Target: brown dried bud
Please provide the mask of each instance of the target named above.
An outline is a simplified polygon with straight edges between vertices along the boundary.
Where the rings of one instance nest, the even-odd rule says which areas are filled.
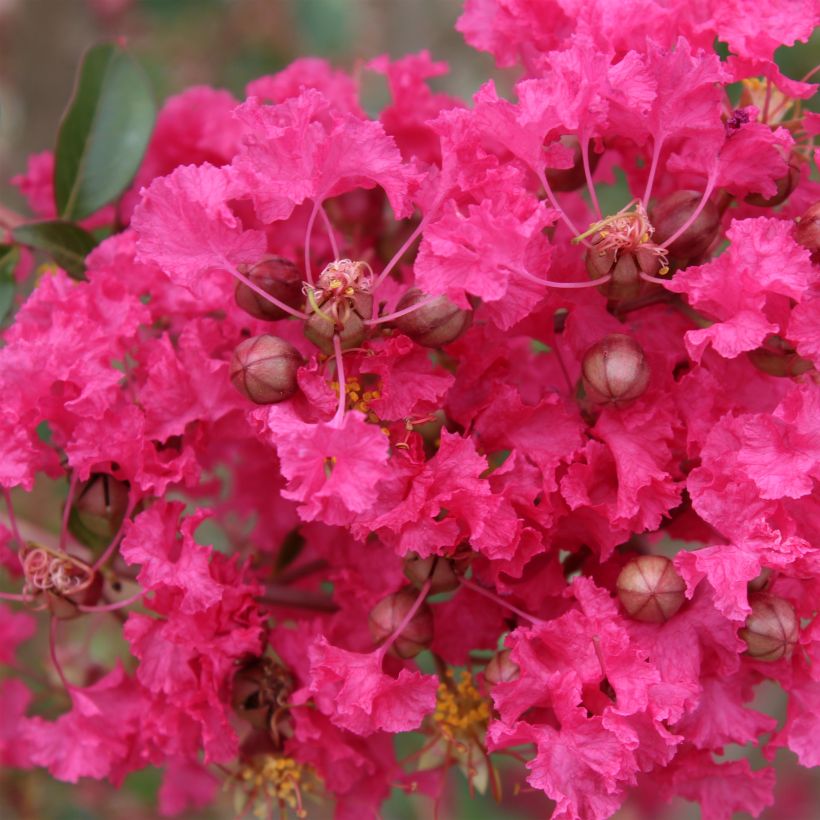
[[[500,683],[504,683],[516,680],[520,674],[520,670],[517,664],[510,659],[510,649],[504,649],[496,654],[489,662],[485,668],[484,673],[484,678],[489,686],[494,686]]]
[[[788,165],[788,170],[786,174],[775,181],[776,189],[776,193],[768,198],[756,193],[747,195],[744,201],[749,204],[760,207],[773,207],[782,204],[791,194],[798,184],[800,177],[800,168],[797,159],[790,159]]]
[[[683,263],[697,259],[703,256],[718,236],[720,228],[720,213],[716,205],[709,199],[691,225],[673,242],[668,247],[669,257]],[[698,207],[702,199],[702,194],[696,191],[680,190],[665,198],[653,208],[650,217],[654,230],[653,241],[659,245],[678,231]]]
[[[585,390],[591,401],[601,404],[620,404],[637,398],[645,391],[650,377],[650,371],[641,348],[631,337],[623,334],[610,334],[588,349],[582,360],[582,373]]]
[[[94,474],[87,481],[78,483],[76,498],[69,517],[69,530],[80,542],[92,547],[106,546],[121,526],[128,505],[129,493],[128,485],[106,474]]]
[[[375,642],[380,645],[393,634],[417,600],[418,592],[406,588],[384,598],[372,610],[369,617],[369,628]],[[433,638],[433,617],[431,608],[423,602],[389,649],[390,653],[405,659],[414,657],[429,646]]]
[[[619,600],[626,611],[633,619],[648,623],[663,623],[670,619],[683,605],[685,598],[685,582],[677,573],[671,561],[664,556],[650,555],[641,555],[630,561],[621,571],[616,582]]]
[[[303,360],[298,351],[288,341],[269,335],[262,335],[248,339],[239,344],[234,351],[230,366],[230,378],[236,388],[246,397],[257,404],[270,404],[280,402],[289,398],[296,392],[298,386],[296,377],[297,371]]]
[[[575,135],[564,135],[560,139],[563,146],[573,151],[573,165],[565,169],[551,168],[546,170],[546,177],[551,189],[555,192],[568,192],[573,191],[584,185],[586,181],[580,142]],[[590,149],[589,154],[590,173],[593,174],[601,156]]]
[[[790,377],[797,376],[813,368],[812,362],[799,356],[793,346],[777,335],[769,335],[762,346],[746,353],[748,357],[756,368],[770,375],[778,377]]]
[[[789,659],[797,642],[799,634],[799,624],[793,607],[784,599],[766,594],[759,594],[750,599],[752,611],[746,620],[745,626],[738,633],[747,645],[747,654],[755,660],[773,662],[783,658]]]
[[[292,308],[299,309],[303,300],[302,288],[303,284],[302,278],[294,263],[284,257],[272,256],[261,261],[248,270],[245,276],[254,284],[270,295]],[[235,296],[237,305],[251,315],[260,319],[272,321],[286,318],[289,314],[240,281],[236,285]]]
[[[812,255],[812,260],[816,263],[820,263],[820,202],[817,202],[810,206],[796,224],[794,234],[795,240],[810,251]]]
[[[444,346],[454,341],[466,331],[470,324],[472,315],[470,311],[460,309],[448,298],[442,295],[419,308],[395,319],[392,324],[402,333],[421,345],[433,348]],[[398,312],[421,302],[429,297],[417,288],[411,288],[402,297],[395,308]]]
[[[454,590],[460,585],[455,569],[454,562],[446,558],[435,556],[430,556],[426,558],[420,558],[417,554],[412,553],[405,558],[404,565],[404,574],[416,588],[421,588],[427,580],[431,580],[430,595]]]

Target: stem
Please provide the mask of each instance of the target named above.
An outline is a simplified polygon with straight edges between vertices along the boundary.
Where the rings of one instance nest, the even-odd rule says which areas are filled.
[[[124,532],[125,526],[129,520],[136,503],[132,498],[133,492],[129,489],[129,498],[123,518],[118,529],[106,549],[94,563],[91,568],[95,573],[102,565],[104,565],[114,552],[118,545]]]
[[[571,399],[575,390],[575,387],[572,382],[562,354],[561,352],[558,337],[553,340],[553,348],[568,389],[568,394]]]
[[[328,567],[327,561],[323,559],[318,559],[305,564],[301,567],[297,567],[288,572],[285,572],[275,577],[278,584],[286,585],[323,570]]]
[[[589,138],[586,134],[581,142],[582,161],[587,185],[592,203],[599,219],[601,219],[602,215],[591,173],[589,157]]]
[[[333,255],[335,260],[339,260],[340,256],[339,249],[336,240],[332,224],[323,206],[320,209],[320,213],[323,219],[328,235]]]
[[[762,114],[762,122],[767,124],[772,92],[772,83],[771,79],[767,77],[766,80],[766,90],[764,106]]]
[[[558,212],[559,216],[571,231],[573,236],[578,236],[580,232],[573,222],[560,205],[550,186],[543,169],[533,169],[544,190],[553,208]],[[581,240],[585,245],[590,246],[585,240]]]
[[[423,603],[432,585],[432,579],[428,579],[422,587],[413,605],[400,622],[398,626],[385,642],[376,650],[376,654],[382,657],[388,652],[390,648],[401,635]]]
[[[612,278],[611,274],[586,282],[560,282],[549,280],[541,279],[521,269],[516,269],[516,272],[524,278],[537,284],[549,287],[554,287],[564,289],[577,289],[593,287],[597,287],[607,283]]]
[[[221,261],[228,271],[236,278],[264,299],[270,302],[289,314],[303,321],[310,317],[306,314],[293,308],[269,294],[240,272],[225,258],[223,257]]]
[[[313,279],[311,267],[310,253],[310,246],[312,235],[313,226],[321,204],[321,202],[317,199],[314,204],[307,223],[306,232],[304,253],[305,273],[308,284],[313,285]]]
[[[531,615],[519,609],[506,601],[502,598],[477,584],[468,580],[462,576],[458,579],[462,585],[492,600],[501,606],[506,608],[521,617],[529,621],[534,625],[542,625],[548,622]]]
[[[441,202],[437,199],[428,213],[423,216],[419,224],[405,241],[399,249],[388,262],[373,284],[372,289],[374,291],[398,263],[429,222]],[[377,305],[374,299],[374,317]]]
[[[5,485],[3,488],[3,493],[8,512],[9,523],[10,523],[12,533],[17,543],[18,547],[22,547],[24,543],[19,530],[13,508],[13,504],[10,491]]]
[[[60,532],[59,547],[60,551],[65,552],[68,530],[68,523],[78,480],[76,470],[71,472],[71,477],[69,481],[69,487],[62,518],[61,530]]]
[[[661,138],[654,141],[653,152],[648,180],[644,195],[642,201],[646,207],[648,205],[654,181],[661,150],[665,139]]]
[[[78,605],[79,610],[86,613],[111,612],[124,608],[133,603],[138,599],[142,597],[147,593],[143,590],[141,590],[134,595],[121,601],[105,605],[86,606],[82,605]]]
[[[70,691],[73,687],[67,680],[57,656],[56,645],[56,634],[58,619],[52,615],[50,619],[49,628],[49,650],[51,659],[57,673],[66,691]]]
[[[438,299],[440,295],[432,295],[421,301],[404,309],[369,320],[364,320],[364,325],[374,325],[390,321],[413,312]]]
[[[715,185],[717,177],[717,162],[710,173],[703,195],[697,207],[679,229],[673,233],[670,237],[660,244],[660,247],[667,248],[692,225],[701,212],[709,198]]]
[[[335,612],[340,608],[329,598],[321,593],[276,585],[269,585],[266,589],[266,594],[257,598],[258,602],[272,606],[293,607],[328,612]]]
[[[647,282],[663,285],[669,284],[670,280],[658,277],[652,276],[641,271],[640,270],[639,275],[641,279]]]
[[[344,417],[346,400],[346,387],[343,358],[340,339],[338,334],[334,332],[333,341],[335,358],[336,362],[339,387],[339,401],[338,408],[331,422],[331,426],[339,428],[342,426]]]

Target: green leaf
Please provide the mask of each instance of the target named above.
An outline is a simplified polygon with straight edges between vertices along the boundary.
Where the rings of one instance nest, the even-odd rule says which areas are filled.
[[[61,217],[68,219],[82,219],[115,199],[130,183],[140,164],[152,132],[156,113],[155,105],[148,79],[135,59],[118,45],[101,44],[91,48],[84,57],[72,98],[62,120],[57,140],[54,181],[56,206]]]
[[[84,279],[85,258],[96,245],[94,237],[75,224],[59,220],[23,224],[12,231],[14,239],[21,244],[44,251],[50,255],[54,261],[75,279]]]
[[[19,259],[19,248],[13,245],[0,244],[0,324],[4,321],[12,307],[16,288],[14,277],[14,270]]]

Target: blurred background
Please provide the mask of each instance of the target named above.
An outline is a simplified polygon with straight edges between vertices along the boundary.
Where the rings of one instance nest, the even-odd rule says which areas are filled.
[[[52,148],[83,51],[102,39],[124,36],[147,70],[159,101],[196,83],[226,88],[240,97],[248,80],[280,70],[295,58],[308,55],[321,56],[346,69],[385,52],[395,57],[425,49],[450,63],[452,73],[433,81],[434,88],[467,98],[491,76],[508,88],[513,75],[496,70],[490,57],[469,49],[454,28],[463,0],[0,0],[0,201],[25,211],[23,200],[7,180],[25,169],[27,155]],[[72,786],[55,782],[44,773],[0,771],[0,820],[141,820],[156,817],[156,793],[160,783],[160,771],[148,768],[129,777],[121,791],[91,780]],[[500,807],[488,798],[471,799],[463,776],[452,773],[453,798],[442,811],[441,820],[547,816],[550,803],[526,787],[520,766],[505,776],[506,799]],[[777,755],[779,806],[763,816],[770,820],[815,820],[820,817],[820,788],[811,774],[797,768],[790,753]],[[785,72],[799,78],[820,61],[820,38],[778,55]],[[384,809],[388,820],[409,820],[432,817],[431,802],[397,792]],[[375,78],[363,88],[365,107],[375,114],[387,99],[383,84]],[[760,692],[758,707],[782,718],[786,706],[775,687]],[[200,820],[235,817],[230,793],[211,810],[185,815]],[[662,813],[665,820],[688,820],[699,817],[697,809],[681,801]],[[653,811],[630,804],[617,814],[618,820],[635,820],[653,816]],[[727,759],[750,755],[754,766],[764,765],[758,753],[738,748],[725,750]],[[329,810],[311,810],[310,817],[330,817]]]

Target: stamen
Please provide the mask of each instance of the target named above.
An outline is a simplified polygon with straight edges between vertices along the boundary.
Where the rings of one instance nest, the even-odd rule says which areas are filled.
[[[411,306],[395,312],[377,317],[377,318],[363,321],[367,325],[375,325],[390,321],[413,312],[438,299],[440,295],[431,295],[425,299]]]
[[[304,244],[304,253],[305,273],[308,284],[313,285],[313,279],[311,265],[311,245],[312,233],[315,220],[321,205],[321,201],[317,199],[314,203],[312,210],[310,214],[306,228],[306,234]]]
[[[134,595],[121,601],[105,605],[98,605],[92,606],[78,605],[78,609],[85,613],[93,613],[112,612],[126,607],[143,597],[147,593],[143,590],[141,590]]]
[[[129,487],[129,494],[126,509],[117,531],[103,553],[100,556],[94,563],[91,568],[94,573],[107,562],[116,549],[124,533],[125,527],[136,505],[136,501],[133,497],[133,492]]]
[[[24,542],[20,534],[15,515],[10,491],[7,487],[3,487],[3,493],[8,513],[9,521],[14,538],[17,543],[18,549],[22,547]]]
[[[58,619],[52,616],[49,625],[49,650],[51,659],[55,669],[66,691],[69,692],[74,688],[67,680],[57,655],[56,645],[57,643],[57,629]]]
[[[225,269],[232,275],[252,290],[263,299],[275,305],[285,312],[299,319],[304,320],[309,319],[308,315],[291,307],[268,293],[243,274],[237,270],[235,266],[226,258],[222,257],[221,262]]]
[[[544,189],[552,207],[558,212],[559,216],[571,231],[574,236],[578,236],[579,232],[572,220],[560,205],[548,182],[543,168],[533,168],[539,181]],[[585,240],[583,244],[588,245]],[[579,241],[583,241],[582,236]]]
[[[423,603],[432,585],[432,579],[428,579],[422,587],[413,605],[408,611],[395,630],[376,651],[377,655],[384,657],[392,645],[401,635],[416,613]]]
[[[338,408],[334,417],[331,422],[331,426],[339,428],[342,426],[344,417],[346,400],[345,377],[342,351],[340,338],[338,333],[334,333],[333,339],[334,353],[337,369],[339,388],[339,401]]]
[[[598,201],[590,167],[589,154],[589,147],[590,139],[586,134],[581,141],[581,152],[583,165],[587,186],[593,206],[599,218],[602,218],[602,212]]]
[[[323,219],[331,247],[334,259],[338,259],[340,255],[332,224],[323,206],[320,209],[320,213]]]
[[[399,249],[388,262],[373,284],[374,291],[389,274],[402,258],[409,248],[425,228],[440,205],[441,200],[437,199],[429,211],[422,218],[419,224],[405,241]],[[374,299],[374,318],[377,307]]]
[[[59,543],[59,550],[64,551],[66,546],[68,531],[68,524],[73,502],[75,492],[78,481],[78,475],[76,470],[73,470],[69,482],[69,488],[63,512],[62,520]]]
[[[542,625],[548,623],[544,620],[531,615],[519,609],[495,594],[475,583],[466,579],[461,575],[458,580],[462,585],[496,602],[496,603],[529,621],[534,625]]]
[[[687,220],[683,223],[679,229],[663,242],[660,245],[661,248],[667,248],[690,227],[697,218],[705,206],[714,188],[717,177],[717,163],[715,163],[708,178],[706,187],[702,197],[696,209],[692,212]]]
[[[664,142],[663,137],[655,142],[653,148],[653,152],[648,180],[644,195],[642,198],[643,203],[649,203],[655,176],[662,147]]]

